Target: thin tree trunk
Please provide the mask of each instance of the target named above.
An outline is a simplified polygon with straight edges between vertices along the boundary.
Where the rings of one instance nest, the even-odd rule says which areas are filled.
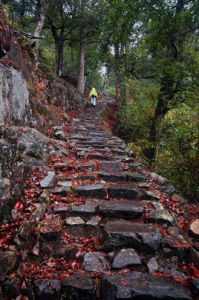
[[[46,0],[38,0],[38,4],[37,5],[38,7],[37,11],[38,15],[36,24],[35,25],[33,36],[38,37],[40,37],[40,34],[44,24],[45,18],[45,12],[46,4]],[[36,70],[38,66],[39,48],[39,42],[40,41],[36,40],[36,57],[35,57],[37,62],[36,65]]]
[[[85,46],[83,42],[81,42],[80,45],[80,56],[79,71],[78,88],[79,93],[83,94],[84,92],[85,80],[84,76],[85,70]]]
[[[121,75],[119,59],[120,58],[119,55],[119,45],[114,45],[115,57],[115,75],[116,91],[116,100],[119,105],[120,107],[121,105]]]
[[[86,0],[82,0],[81,5],[81,14],[80,31],[80,53],[79,70],[78,87],[78,92],[82,94],[84,94],[85,80],[85,49],[84,32],[84,20],[85,12]]]
[[[64,40],[63,35],[64,33],[62,28],[61,31],[60,36],[58,35],[57,30],[51,23],[51,28],[52,34],[54,38],[55,44],[55,56],[56,74],[59,76],[61,76],[63,68],[63,56]]]
[[[33,36],[38,37],[40,37],[40,34],[44,24],[45,18],[45,12],[46,4],[46,0],[38,0],[38,2],[37,6],[38,6],[37,12],[38,14],[37,21],[35,25]],[[38,43],[37,41],[37,45],[38,47]]]

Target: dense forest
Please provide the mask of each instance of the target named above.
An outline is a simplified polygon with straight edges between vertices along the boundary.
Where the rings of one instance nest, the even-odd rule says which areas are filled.
[[[11,29],[18,31],[32,39],[32,43],[39,64],[48,69],[55,71],[58,76],[70,78],[76,86],[79,93],[84,94],[92,86],[110,96],[116,97],[117,103],[117,117],[118,121],[115,132],[125,138],[128,143],[128,148],[134,151],[138,157],[142,159],[147,166],[166,177],[179,190],[191,200],[196,201],[199,195],[199,50],[199,2],[195,0],[93,0],[1,0],[9,16],[8,24]]]

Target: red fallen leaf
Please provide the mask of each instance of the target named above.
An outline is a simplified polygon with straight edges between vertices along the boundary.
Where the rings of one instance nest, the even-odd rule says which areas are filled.
[[[121,284],[125,286],[127,286],[127,285],[124,281],[120,281]]]
[[[197,278],[199,278],[199,269],[198,269],[192,265],[191,267],[193,271],[194,276]]]
[[[0,239],[0,244],[4,243],[5,242],[10,238],[8,237]]]
[[[153,272],[153,275],[158,276],[163,276],[164,274],[159,272],[155,272],[154,274]]]
[[[15,207],[14,208],[18,210],[22,209],[23,208],[23,204],[19,201],[15,204]]]
[[[18,128],[18,131],[23,132],[24,129],[22,128]]]
[[[174,243],[173,246],[176,246],[184,248],[186,247],[186,245],[179,243]]]
[[[62,275],[61,273],[62,277],[69,277],[69,274],[67,273],[62,273]]]

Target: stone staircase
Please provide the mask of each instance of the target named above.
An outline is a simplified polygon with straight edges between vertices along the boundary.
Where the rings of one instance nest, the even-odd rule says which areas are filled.
[[[54,128],[55,133],[63,130],[62,134],[56,134],[68,144],[68,154],[58,153],[52,154],[47,170],[40,183],[40,195],[37,200],[36,208],[33,212],[31,217],[25,219],[15,237],[15,243],[23,256],[20,264],[23,268],[22,274],[17,273],[18,282],[12,278],[2,284],[3,293],[10,299],[15,299],[17,294],[26,297],[22,299],[61,299],[82,300],[103,299],[101,300],[132,299],[197,299],[198,287],[198,281],[189,285],[181,266],[190,252],[190,243],[180,229],[174,215],[164,208],[160,200],[169,195],[164,192],[169,186],[160,184],[155,191],[150,174],[140,164],[133,155],[126,150],[124,142],[103,130],[101,108],[104,104],[100,103],[96,107],[92,107],[75,119],[67,130],[58,127]]]

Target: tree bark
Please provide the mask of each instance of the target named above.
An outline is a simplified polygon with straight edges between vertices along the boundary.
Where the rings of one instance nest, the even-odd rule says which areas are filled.
[[[78,88],[78,92],[82,94],[84,94],[85,80],[85,46],[84,42],[80,42],[80,56],[79,71]]]
[[[36,24],[35,25],[33,36],[38,37],[40,37],[40,34],[44,24],[45,18],[45,12],[46,4],[46,0],[38,0],[38,5],[37,3],[38,8],[37,11],[38,15]],[[38,44],[37,45],[38,47]]]
[[[39,38],[40,36],[41,31],[43,27],[45,19],[45,12],[46,4],[46,0],[38,0],[37,7],[37,11],[38,15],[34,30],[33,35],[34,36]],[[39,54],[39,40],[36,40],[36,61],[38,61]],[[36,69],[38,66],[38,62],[36,64]]]
[[[82,0],[81,5],[81,14],[80,31],[80,53],[79,70],[78,87],[78,92],[82,94],[84,94],[85,80],[85,49],[84,32],[84,22],[85,12],[86,0]]]
[[[115,63],[115,76],[116,92],[116,100],[119,106],[121,106],[121,76],[120,65],[119,58],[120,60],[119,51],[119,45],[117,44],[114,45],[114,49],[115,55],[114,53]]]
[[[62,75],[63,65],[63,57],[64,39],[64,33],[62,28],[59,36],[57,32],[58,31],[56,27],[52,24],[51,23],[51,28],[52,34],[54,38],[55,44],[55,57],[56,73],[59,77],[60,76]]]

